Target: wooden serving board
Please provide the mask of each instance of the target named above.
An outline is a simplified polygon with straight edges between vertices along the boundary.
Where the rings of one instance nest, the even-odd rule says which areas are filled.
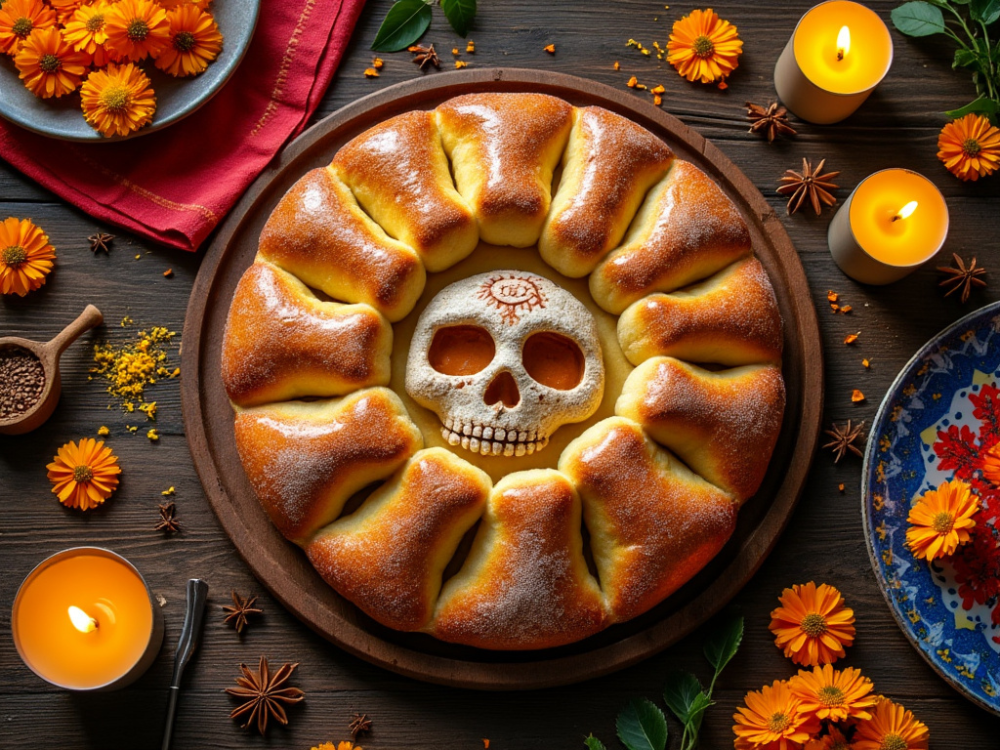
[[[626,92],[570,75],[517,69],[476,69],[433,75],[396,85],[356,101],[317,123],[286,148],[275,164],[258,178],[224,222],[205,257],[191,295],[183,333],[182,398],[186,430],[194,462],[211,505],[240,554],[263,585],[310,628],[351,653],[395,672],[427,681],[461,687],[496,690],[540,688],[586,680],[629,666],[675,643],[720,610],[755,573],[782,533],[804,484],[818,440],[823,399],[823,368],[818,325],[801,262],[780,222],[752,182],[713,145],[672,116]],[[678,155],[702,167],[739,206],[749,225],[755,251],[775,286],[785,327],[784,375],[787,389],[787,404],[782,432],[761,490],[742,508],[737,529],[725,549],[690,582],[647,614],[569,646],[534,652],[492,652],[440,642],[424,634],[400,633],[379,625],[342,598],[319,577],[299,548],[284,539],[270,522],[247,481],[235,447],[232,410],[220,379],[220,352],[227,313],[236,284],[255,256],[260,230],[278,200],[307,170],[327,164],[340,146],[374,124],[408,110],[433,107],[455,95],[488,91],[548,93],[578,105],[599,105],[622,114],[665,139]]]

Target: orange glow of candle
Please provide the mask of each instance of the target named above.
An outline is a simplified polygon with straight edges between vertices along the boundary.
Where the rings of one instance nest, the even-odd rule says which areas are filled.
[[[877,260],[893,266],[911,266],[921,263],[936,253],[943,243],[948,230],[949,218],[947,206],[941,193],[926,177],[905,169],[890,169],[873,174],[859,185],[850,200],[850,226],[855,238],[864,251]]]
[[[26,664],[41,677],[61,687],[78,690],[98,689],[111,685],[131,671],[148,653],[155,632],[161,637],[163,633],[155,628],[153,604],[143,579],[126,561],[103,549],[69,550],[42,563],[24,582],[15,601],[12,622],[17,648]]]
[[[841,62],[850,50],[851,42],[850,28],[846,25],[841,27],[837,39],[837,60]]]
[[[876,13],[864,6],[848,0],[831,0],[815,7],[805,14],[796,29],[793,42],[795,59],[807,79],[824,91],[840,94],[853,94],[870,90],[883,78],[891,63],[892,44],[888,29]]]

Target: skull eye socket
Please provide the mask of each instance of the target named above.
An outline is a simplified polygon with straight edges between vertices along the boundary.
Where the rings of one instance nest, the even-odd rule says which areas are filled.
[[[495,344],[491,335],[481,327],[469,325],[456,325],[442,328],[435,332],[428,353],[428,359],[431,367],[442,374],[458,376],[475,374],[484,369],[495,357]]]
[[[568,337],[552,332],[539,332],[530,336],[525,343],[522,352],[522,362],[529,376],[542,385],[558,390],[569,390],[574,388],[582,381],[585,370],[585,357],[577,343]]]

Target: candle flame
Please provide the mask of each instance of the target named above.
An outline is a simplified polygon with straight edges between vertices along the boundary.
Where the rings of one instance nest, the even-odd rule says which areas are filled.
[[[75,606],[68,607],[68,614],[72,624],[77,630],[83,633],[88,633],[98,629],[98,624],[96,620],[92,618],[85,612],[81,609]]]
[[[851,37],[849,27],[845,25],[840,28],[837,39],[837,60],[843,60],[850,50],[851,42]]]
[[[895,221],[908,218],[915,211],[918,206],[918,201],[911,201],[900,209],[898,213],[893,217],[893,221]]]

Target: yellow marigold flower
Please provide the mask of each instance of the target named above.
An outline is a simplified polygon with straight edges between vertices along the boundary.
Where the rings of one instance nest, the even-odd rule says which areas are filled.
[[[195,75],[204,71],[210,62],[216,58],[222,48],[223,37],[212,15],[201,10],[194,4],[184,4],[168,12],[170,31],[170,44],[155,61],[155,66],[173,76],[180,77]]]
[[[81,100],[84,116],[88,123],[106,137],[117,134],[125,135],[150,123],[156,108],[156,99],[147,76],[135,65],[128,63],[123,65],[110,64],[106,69],[95,71],[88,76],[81,89]]]
[[[853,744],[851,746],[852,750],[927,750],[929,743],[929,732],[926,726],[914,717],[910,711],[889,700],[882,700],[876,705],[871,719],[858,724]]]
[[[817,587],[814,582],[783,590],[780,600],[782,606],[772,611],[769,628],[776,636],[775,642],[793,662],[806,666],[832,663],[845,655],[845,646],[852,645],[855,634],[853,609],[847,608],[840,592],[834,587],[824,584]]]
[[[14,56],[34,29],[55,27],[57,20],[55,12],[40,0],[8,0],[0,5],[0,52]]]
[[[793,694],[801,701],[800,710],[812,713],[817,719],[838,722],[850,719],[869,719],[872,715],[866,710],[875,705],[876,701],[872,694],[873,686],[870,680],[862,675],[859,669],[851,668],[836,670],[829,664],[814,667],[812,671],[800,670],[797,675],[788,681]]]
[[[48,273],[52,270],[55,251],[46,234],[29,219],[19,220],[10,216],[0,224],[0,293],[23,296],[44,284]]]
[[[985,478],[996,486],[1000,486],[1000,443],[997,443],[988,450],[982,457],[982,471]]]
[[[844,735],[838,730],[836,726],[830,725],[828,734],[820,738],[813,739],[806,743],[804,750],[850,750],[850,745]]]
[[[986,117],[971,113],[961,118],[947,124],[942,128],[938,141],[938,157],[949,171],[963,181],[975,181],[982,176],[990,176],[1000,165],[1000,129],[992,126]]]
[[[24,43],[14,59],[20,77],[31,92],[44,99],[62,96],[77,89],[86,70],[88,59],[84,53],[78,52],[67,42],[58,28],[51,27],[42,29],[35,29]]]
[[[925,492],[911,508],[907,519],[909,526],[906,533],[906,543],[916,559],[932,559],[953,555],[958,546],[970,540],[970,530],[976,525],[973,517],[980,508],[979,498],[972,493],[970,485],[958,480],[943,483],[937,489]]]
[[[94,65],[98,67],[104,67],[109,60],[104,46],[107,41],[107,34],[105,29],[106,17],[109,7],[107,3],[99,1],[89,5],[84,5],[77,9],[71,18],[66,23],[64,29],[64,38],[73,45],[75,49],[89,55]]]
[[[738,57],[741,53],[743,42],[739,38],[737,28],[717,15],[712,9],[692,11],[690,15],[683,17],[674,23],[667,46],[667,59],[686,80],[710,83],[723,80],[738,66]]]
[[[782,750],[796,748],[807,742],[820,727],[819,723],[811,714],[801,711],[799,700],[794,696],[786,682],[775,680],[771,686],[765,685],[758,691],[750,691],[745,698],[746,707],[739,707],[733,717],[736,750],[750,750],[754,748],[773,748]]]
[[[108,40],[107,45],[124,59],[131,61],[140,61],[149,56],[155,58],[170,45],[170,27],[165,10],[153,0],[121,0],[111,6],[105,17],[105,30]]]
[[[60,502],[68,507],[86,510],[99,506],[114,492],[119,483],[118,476],[121,472],[117,459],[103,441],[96,441],[91,438],[83,438],[78,445],[72,440],[59,448],[58,453],[47,467],[49,480],[53,483],[52,491],[57,495]]]

